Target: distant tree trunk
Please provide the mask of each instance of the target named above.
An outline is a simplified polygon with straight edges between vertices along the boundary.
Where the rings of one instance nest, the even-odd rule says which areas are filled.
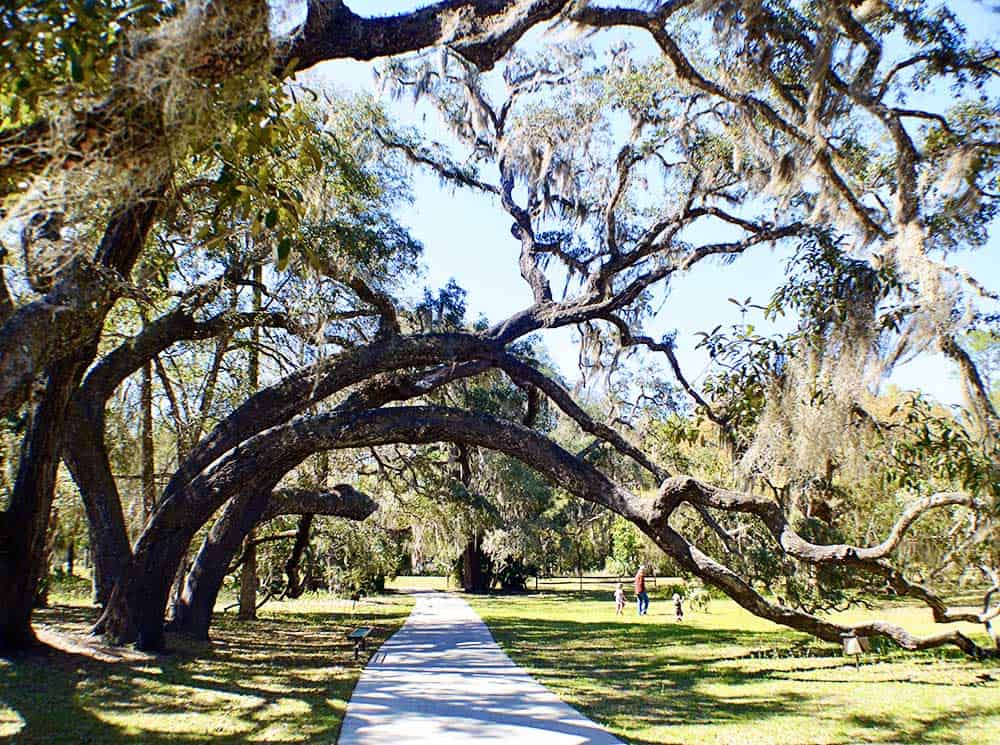
[[[157,376],[159,378],[165,394],[170,404],[171,414],[174,421],[175,431],[175,445],[176,459],[178,467],[183,461],[188,451],[187,442],[187,424],[181,404],[174,391],[173,385],[158,355],[153,361]]]
[[[67,574],[71,576],[74,574],[75,556],[75,542],[73,538],[69,538],[67,542],[66,553],[66,558],[65,562]]]
[[[314,514],[308,513],[300,516],[296,532],[295,542],[289,558],[284,566],[287,579],[286,597],[299,598],[306,589],[306,580],[299,577],[299,566],[308,546]]]
[[[244,558],[240,578],[239,610],[238,615],[239,620],[256,620],[257,584],[258,584],[256,538],[256,530],[251,530],[247,535],[243,544],[243,554]]]
[[[151,515],[155,506],[156,494],[152,402],[152,365],[151,361],[142,366],[140,394],[141,420],[141,487],[144,521]]]
[[[467,542],[463,555],[462,587],[466,592],[480,594],[488,592],[491,579],[485,569],[488,560],[482,552],[478,532]],[[471,487],[472,472],[469,447],[460,443],[455,445],[456,456],[455,460],[456,464],[453,475],[458,478],[467,489]]]
[[[485,566],[488,560],[482,550],[478,534],[467,543],[463,556],[463,576],[462,580],[463,588],[466,592],[480,594],[486,593],[489,588],[488,573]]]
[[[56,544],[61,533],[58,509],[52,507],[49,523],[45,535],[45,542],[40,563],[41,569],[40,577],[37,587],[34,603],[34,608],[41,608],[48,607],[50,586],[50,577]]]
[[[258,582],[255,531],[251,529],[243,543],[244,561],[240,577],[240,589],[238,618],[242,620],[251,620],[256,618],[257,591]],[[256,323],[251,329],[251,344],[248,365],[248,381],[251,391],[255,394],[259,386],[259,361],[260,327]],[[263,274],[262,265],[258,264],[253,267],[253,311],[258,314],[262,308],[262,294]]]

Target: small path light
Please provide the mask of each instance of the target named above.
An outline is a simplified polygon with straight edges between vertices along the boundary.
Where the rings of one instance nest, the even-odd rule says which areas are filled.
[[[870,651],[870,641],[868,637],[864,636],[857,636],[854,631],[842,632],[841,635],[844,656],[854,656],[856,667],[859,663],[859,659],[862,654]]]

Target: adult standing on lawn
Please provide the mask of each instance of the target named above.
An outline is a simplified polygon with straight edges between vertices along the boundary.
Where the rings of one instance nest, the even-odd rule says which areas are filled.
[[[634,587],[636,595],[638,615],[646,615],[649,605],[649,598],[646,590],[644,569],[641,565],[636,574],[634,582]]]

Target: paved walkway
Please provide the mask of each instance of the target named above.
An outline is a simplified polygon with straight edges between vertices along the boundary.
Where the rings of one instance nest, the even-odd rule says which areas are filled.
[[[347,708],[339,740],[340,745],[392,745],[428,743],[452,745],[494,743],[517,743],[523,745],[622,745],[619,741],[564,703],[515,665],[497,645],[484,623],[463,599],[442,593],[417,594],[415,609],[403,627],[376,652],[361,676]]]

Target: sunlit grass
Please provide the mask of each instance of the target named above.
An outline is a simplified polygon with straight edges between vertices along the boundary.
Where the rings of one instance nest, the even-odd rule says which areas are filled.
[[[511,657],[557,694],[625,740],[636,744],[657,743],[740,745],[887,743],[966,743],[970,745],[1000,744],[1000,663],[976,663],[951,650],[914,655],[897,651],[867,656],[858,664],[841,656],[840,649],[754,617],[730,601],[712,600],[709,614],[687,611],[683,624],[674,622],[672,604],[654,593],[651,615],[639,619],[630,605],[624,617],[616,617],[609,593],[557,592],[470,600]],[[921,632],[934,627],[926,609],[894,606],[876,614]],[[982,629],[969,625],[964,628],[984,644],[988,641]]]
[[[381,596],[356,603],[320,595],[266,605],[255,622],[237,622],[232,614],[218,614],[211,643],[195,643],[171,636],[172,654],[155,656],[97,647],[84,635],[96,612],[76,598],[77,606],[61,605],[37,612],[37,624],[43,638],[63,648],[10,661],[0,660],[0,741],[20,745],[74,743],[264,743],[334,743],[353,687],[365,662],[355,661],[346,634],[357,625],[374,625],[372,649],[376,647],[400,626],[412,607],[412,599],[402,595]]]
[[[654,591],[651,615],[638,620],[630,604],[624,617],[615,617],[610,592],[562,592],[470,599],[512,657],[557,694],[628,742],[739,745],[887,743],[1000,743],[1000,664],[971,662],[953,650],[914,655],[894,651],[865,657],[858,666],[842,657],[839,649],[749,615],[729,601],[713,600],[708,614],[688,611],[683,624],[674,623],[672,603]],[[0,742],[39,743],[334,743],[362,662],[355,663],[344,634],[357,625],[374,625],[377,644],[401,625],[412,603],[406,595],[392,595],[356,603],[321,595],[265,605],[260,621],[239,624],[231,614],[219,614],[211,645],[172,640],[175,653],[157,657],[105,649],[95,656],[75,647],[13,662],[0,661]],[[77,603],[38,612],[42,635],[56,631],[86,647],[85,629],[95,616],[83,597],[54,593],[53,601]],[[935,628],[926,610],[896,605],[876,614],[922,633]],[[444,578],[404,578],[393,584],[406,589],[446,589]],[[985,633],[972,625],[963,628],[985,644]],[[864,612],[853,612],[843,617],[859,621]]]

